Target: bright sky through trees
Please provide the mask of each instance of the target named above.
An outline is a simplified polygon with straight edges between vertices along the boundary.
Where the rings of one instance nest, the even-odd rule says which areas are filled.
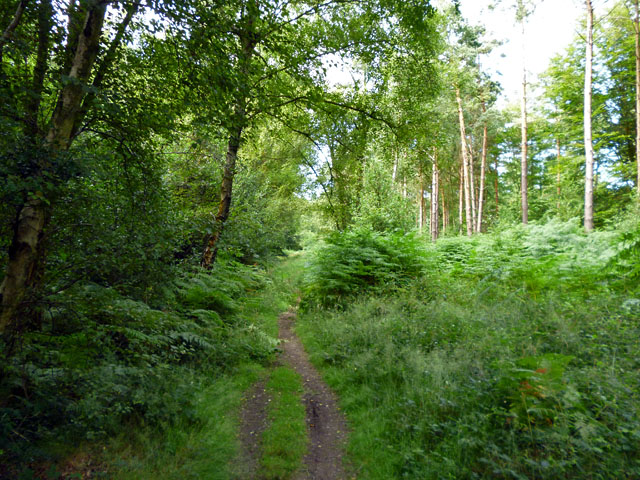
[[[462,15],[472,24],[485,25],[488,37],[505,43],[495,49],[485,62],[485,66],[501,84],[503,88],[503,98],[507,101],[516,99],[521,88],[521,41],[519,28],[516,24],[514,12],[508,1],[492,10],[489,9],[490,1],[484,0],[460,0]],[[576,0],[543,0],[528,21],[527,28],[527,69],[534,76],[530,79],[534,81],[538,75],[547,68],[549,60],[552,56],[562,52],[575,36],[579,20],[583,15],[583,3]],[[599,1],[596,6],[602,8],[611,2]]]

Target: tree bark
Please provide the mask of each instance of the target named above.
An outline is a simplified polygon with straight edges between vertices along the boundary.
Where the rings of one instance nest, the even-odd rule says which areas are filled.
[[[424,212],[425,208],[424,195],[424,181],[422,167],[420,164],[419,169],[419,180],[418,199],[417,197],[418,203],[418,212],[419,210],[418,219],[418,228],[420,233],[422,234],[424,222],[425,224],[424,217],[425,217]]]
[[[33,75],[32,86],[25,110],[25,116],[26,132],[28,136],[35,137],[41,132],[38,124],[38,120],[45,78],[48,67],[47,61],[50,48],[50,32],[53,21],[53,11],[51,0],[42,0],[39,6],[38,13],[38,43],[36,59]]]
[[[556,140],[556,184],[557,206],[556,204],[558,214],[560,213],[561,197],[561,168],[560,161],[561,153],[560,140],[558,137]]]
[[[468,156],[469,181],[470,185],[470,196],[472,227],[472,231],[475,232],[477,224],[477,210],[475,186],[474,158],[474,152],[472,146],[473,139],[471,138],[468,142],[469,153]]]
[[[494,186],[495,200],[495,205],[496,217],[499,213],[499,181],[498,162],[498,158],[496,157],[494,166],[495,172]]]
[[[439,184],[439,191],[442,190],[442,194],[440,196],[441,200],[442,216],[442,230],[441,232],[443,235],[446,234],[446,229],[449,222],[449,212],[447,206],[445,202],[445,191],[442,185],[442,181],[439,174],[438,178]]]
[[[522,30],[522,49],[523,75],[521,101],[521,198],[522,224],[528,224],[528,155],[527,132],[527,83],[526,66],[525,43],[525,34],[524,19],[521,20]]]
[[[28,3],[28,0],[21,0],[18,4],[16,11],[10,23],[6,28],[3,33],[0,37],[0,66],[2,63],[3,57],[3,53],[4,45],[9,42],[15,30],[19,24],[22,18],[25,9]]]
[[[463,230],[463,216],[464,194],[464,170],[463,161],[461,157],[459,173],[459,207],[458,211],[459,215],[459,234],[462,234]]]
[[[639,0],[635,0],[634,3],[635,9],[633,23],[635,35],[635,68],[636,110],[636,152],[637,174],[636,187],[637,199],[640,203],[640,4]]]
[[[114,37],[104,55],[104,57],[99,66],[93,79],[92,85],[95,89],[88,93],[85,97],[74,125],[72,135],[74,139],[79,133],[86,115],[94,103],[96,95],[95,90],[100,89],[105,78],[115,60],[117,52],[121,44],[127,29],[138,9],[140,5],[137,1],[127,7],[125,16],[119,24]]]
[[[438,227],[438,217],[439,179],[439,174],[437,154],[437,150],[434,149],[434,158],[432,174],[431,217],[431,238],[434,243],[437,239],[439,234]]]
[[[51,206],[43,197],[34,195],[21,206],[14,229],[6,273],[0,288],[0,333],[4,332],[8,326],[13,325],[27,293],[37,280],[37,260],[42,257],[44,236],[50,213]],[[106,2],[97,2],[88,10],[83,27],[77,38],[78,41],[73,61],[68,75],[70,79],[61,90],[56,107],[52,116],[50,129],[45,139],[45,145],[53,152],[67,150],[70,144],[72,128],[84,94],[83,87],[87,81],[98,52],[103,23],[106,12]],[[42,162],[39,166],[39,176],[49,167]]]
[[[593,10],[591,0],[585,0],[587,11],[586,51],[584,92],[584,133],[585,155],[585,168],[586,172],[585,179],[584,227],[587,232],[593,231],[593,182],[594,160],[591,117],[592,111],[591,103],[592,99],[592,73],[593,51]]]
[[[460,128],[461,145],[463,165],[464,193],[467,235],[471,236],[473,232],[473,219],[471,211],[471,195],[470,191],[471,187],[470,182],[469,168],[468,149],[466,141],[466,137],[464,117],[460,92],[459,88],[456,87],[456,97],[458,105],[458,109]]]
[[[221,197],[213,231],[209,237],[205,248],[201,262],[201,266],[206,269],[211,269],[216,260],[218,251],[220,238],[229,215],[232,198],[233,181],[235,174],[237,158],[245,122],[245,116],[244,107],[240,106],[236,110],[236,115],[237,127],[231,134],[228,144],[221,188]]]
[[[476,232],[480,233],[482,229],[482,222],[484,202],[484,195],[486,176],[487,153],[488,143],[488,128],[485,122],[483,129],[483,141],[481,161],[480,184],[478,195],[478,208],[477,219]],[[483,104],[483,112],[487,111],[486,110]]]

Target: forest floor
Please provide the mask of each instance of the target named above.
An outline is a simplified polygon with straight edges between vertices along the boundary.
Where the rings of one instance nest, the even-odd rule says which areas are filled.
[[[342,458],[347,435],[347,423],[338,406],[336,396],[324,381],[315,367],[311,364],[302,344],[294,330],[297,315],[295,306],[278,317],[279,336],[282,350],[276,365],[292,369],[299,375],[302,382],[302,395],[300,399],[304,407],[306,430],[308,441],[303,463],[291,477],[297,480],[336,480],[345,478]],[[241,413],[241,437],[245,461],[249,467],[247,472],[251,478],[259,478],[265,475],[264,465],[269,463],[269,459],[265,459],[262,444],[265,432],[269,427],[268,409],[273,398],[269,395],[265,380],[260,380],[247,392],[245,404]],[[263,471],[259,470],[262,457]]]

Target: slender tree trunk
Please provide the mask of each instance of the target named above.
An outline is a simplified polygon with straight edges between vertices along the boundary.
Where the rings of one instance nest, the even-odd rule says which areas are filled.
[[[139,2],[134,2],[127,7],[125,16],[118,26],[114,37],[110,43],[99,66],[94,77],[92,84],[93,89],[85,96],[74,126],[72,134],[72,138],[78,135],[86,115],[94,103],[96,96],[95,91],[101,88],[104,80],[107,74],[115,61],[116,55],[129,25],[140,6]]]
[[[37,265],[43,254],[43,242],[51,206],[43,198],[33,197],[21,206],[14,228],[6,273],[0,288],[1,307],[0,314],[0,334],[15,322],[22,304],[29,290],[37,280]],[[84,87],[89,77],[98,52],[101,33],[106,10],[106,2],[97,2],[88,10],[83,28],[78,36],[74,56],[68,76],[76,81],[67,82],[60,92],[57,104],[52,116],[50,128],[44,144],[54,152],[67,150],[70,144],[72,128],[84,94]],[[38,166],[40,171],[37,176],[42,175],[50,165],[41,162]]]
[[[560,211],[561,201],[561,168],[560,161],[561,155],[560,140],[558,137],[556,140],[556,184],[557,206],[556,204],[557,210],[558,215]]]
[[[48,65],[47,60],[49,55],[50,45],[50,32],[53,21],[53,11],[51,0],[42,0],[38,8],[38,44],[36,58],[36,63],[34,67],[32,85],[31,91],[25,109],[25,117],[26,131],[27,135],[33,138],[37,137],[40,132],[38,121],[44,83]]]
[[[228,218],[232,199],[233,183],[236,171],[237,156],[242,140],[242,134],[247,125],[247,103],[250,97],[250,88],[245,80],[249,73],[250,62],[254,54],[260,38],[253,30],[255,23],[255,12],[251,12],[247,22],[247,29],[239,34],[239,40],[242,48],[239,60],[239,70],[240,78],[245,82],[242,86],[236,101],[233,114],[229,138],[221,188],[221,197],[212,234],[208,237],[201,261],[201,266],[206,269],[211,269],[216,259],[219,246],[218,244]]]
[[[482,230],[482,222],[484,202],[484,196],[486,176],[487,155],[488,143],[488,128],[485,122],[483,129],[483,141],[481,161],[480,184],[478,195],[478,214],[476,230],[479,234]],[[483,111],[486,110],[483,104]]]
[[[469,139],[468,145],[469,147],[468,163],[469,173],[470,193],[470,197],[472,225],[472,231],[475,232],[477,224],[477,208],[475,186],[474,158],[474,152],[472,146],[472,139]]]
[[[201,262],[201,266],[207,269],[211,268],[217,257],[219,242],[221,236],[226,222],[229,216],[232,197],[233,183],[236,167],[237,157],[241,141],[242,133],[244,128],[245,116],[244,108],[239,106],[236,110],[236,116],[237,126],[231,135],[228,144],[221,188],[221,197],[213,231],[209,237],[205,248]]]
[[[9,42],[15,30],[20,22],[25,9],[28,3],[28,0],[21,0],[18,4],[16,11],[11,21],[4,31],[0,37],[0,67],[3,59],[3,53],[4,45]]]
[[[439,186],[439,172],[437,158],[437,150],[434,153],[434,160],[432,174],[432,191],[431,214],[431,237],[434,242],[437,240],[439,232],[438,231],[438,208]]]
[[[419,167],[419,180],[418,199],[417,197],[418,203],[418,228],[420,233],[422,233],[425,220],[424,186],[424,181],[423,177],[422,164]]]
[[[471,190],[469,170],[468,148],[466,142],[466,137],[464,117],[460,92],[459,88],[456,87],[456,97],[458,105],[458,110],[460,127],[461,145],[463,165],[464,192],[467,236],[471,236],[473,232],[473,219],[471,211]]]
[[[527,132],[527,85],[525,43],[525,29],[524,18],[521,22],[522,28],[522,50],[523,72],[521,103],[521,199],[522,223],[527,225],[528,221],[528,155]]]
[[[635,65],[636,109],[636,153],[637,173],[636,188],[637,198],[640,203],[640,4],[639,0],[635,0],[634,4],[635,8],[633,24],[635,33]]]
[[[591,104],[592,96],[592,73],[593,51],[593,12],[591,0],[585,0],[587,12],[586,53],[584,92],[584,133],[585,155],[585,164],[586,170],[585,181],[584,228],[588,232],[593,231],[593,186],[594,154],[593,150],[591,116],[592,112]]]
[[[459,207],[458,211],[459,215],[459,234],[462,234],[463,230],[463,216],[464,194],[464,170],[462,157],[460,162],[459,177]]]
[[[438,178],[439,184],[439,188],[442,192],[440,195],[441,200],[442,216],[442,230],[441,232],[443,235],[446,234],[446,229],[449,222],[449,212],[445,200],[445,191],[439,174]]]
[[[499,185],[498,158],[496,157],[494,165],[495,174],[494,181],[494,193],[495,209],[496,217],[499,213]]]
[[[398,165],[398,149],[397,144],[394,150],[394,161],[392,175],[392,183],[395,185],[397,175]]]

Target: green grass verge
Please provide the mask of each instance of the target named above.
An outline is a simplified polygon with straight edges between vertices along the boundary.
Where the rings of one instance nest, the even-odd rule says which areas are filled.
[[[274,369],[266,386],[271,400],[268,410],[269,425],[262,435],[262,453],[260,473],[263,479],[286,479],[299,469],[307,449],[307,437],[305,419],[305,408],[301,401],[302,391],[301,377],[289,367],[279,367]]]
[[[203,479],[220,480],[232,478],[243,478],[243,465],[229,461],[237,457],[240,446],[237,434],[239,427],[239,419],[237,414],[242,404],[244,391],[260,377],[265,368],[255,364],[240,366],[235,371],[214,380],[207,385],[194,385],[194,390],[198,396],[193,414],[198,423],[179,424],[170,427],[159,436],[149,431],[126,432],[114,441],[110,448],[110,461],[113,466],[112,477],[124,480],[163,479]]]

